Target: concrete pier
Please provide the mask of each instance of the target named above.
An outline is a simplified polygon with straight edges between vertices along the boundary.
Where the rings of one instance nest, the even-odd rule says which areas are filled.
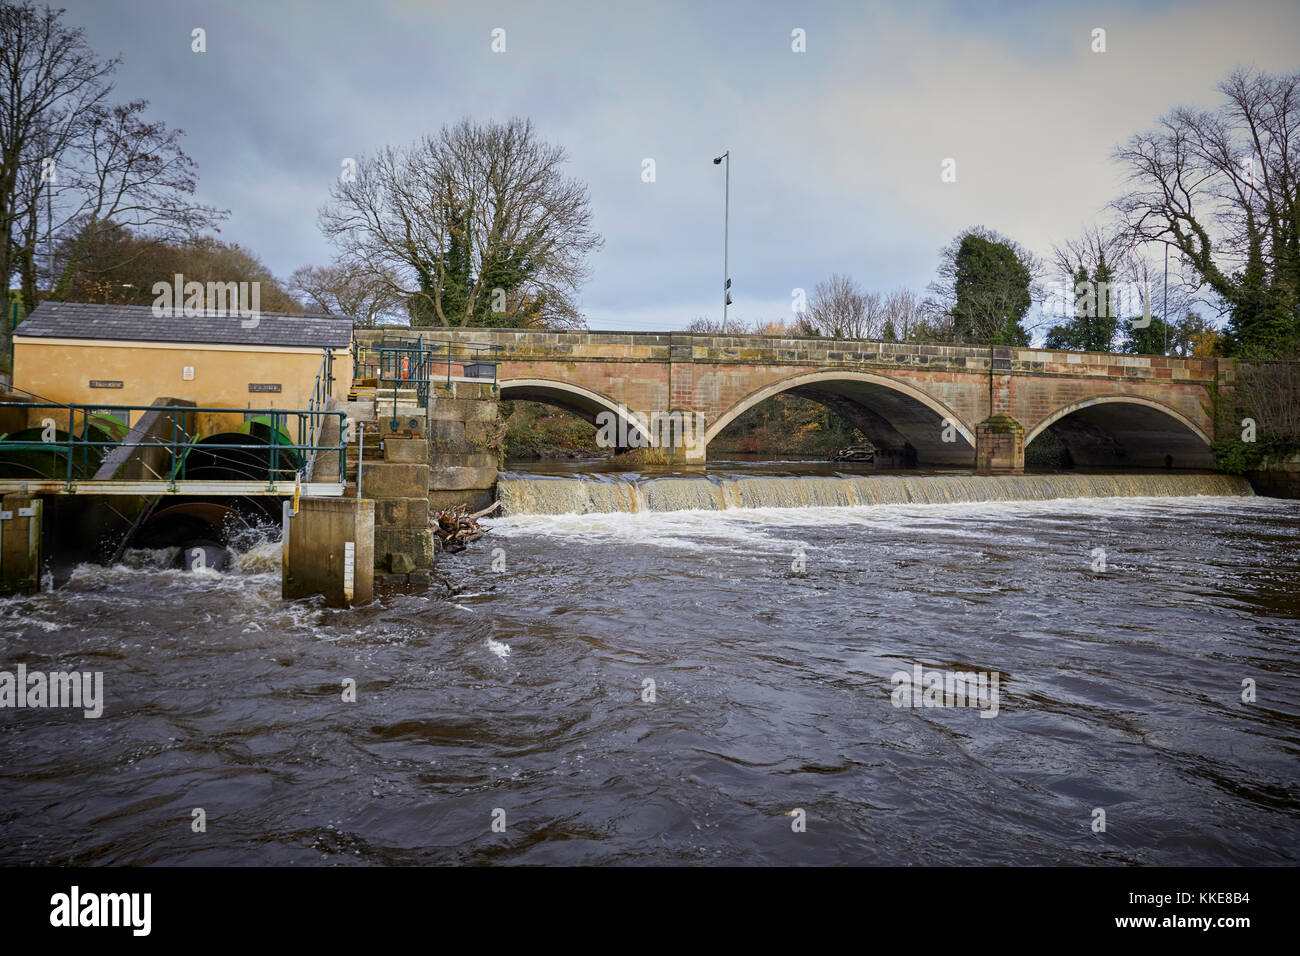
[[[976,425],[976,471],[982,474],[1023,474],[1024,468],[1025,428],[1011,416],[992,416]]]
[[[375,505],[373,501],[344,498],[301,498],[296,513],[289,516],[284,535],[282,570],[282,595],[288,600],[322,595],[328,607],[348,607],[367,603],[373,598]]]
[[[439,385],[431,390],[428,459],[431,469],[428,497],[431,509],[436,511],[464,504],[475,510],[492,503],[498,470],[497,451],[491,443],[499,412],[499,396],[488,383],[453,382],[446,385]]]
[[[0,594],[37,593],[40,589],[43,501],[31,495],[10,494],[4,496],[0,509]]]

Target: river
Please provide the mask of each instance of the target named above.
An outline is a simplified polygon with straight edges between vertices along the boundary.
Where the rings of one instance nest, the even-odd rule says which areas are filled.
[[[130,552],[118,567],[81,566],[59,590],[0,602],[4,669],[103,671],[106,704],[99,720],[71,710],[0,710],[0,863],[112,864],[711,863],[748,864],[1295,864],[1300,853],[1300,503],[1250,496],[1240,482],[1208,475],[1180,487],[1173,476],[1127,476],[1116,497],[1051,497],[953,475],[975,492],[904,479],[901,501],[850,475],[776,476],[740,470],[657,490],[625,476],[505,476],[501,493],[514,504],[467,553],[442,558],[440,571],[464,590],[391,591],[369,606],[344,612],[279,599],[278,546],[270,536],[247,541],[227,572],[170,570],[166,552]],[[894,674],[976,672],[997,677],[997,709],[899,706]],[[603,510],[548,515],[569,500],[593,501],[590,485],[615,485]],[[759,477],[785,486],[724,487]]]

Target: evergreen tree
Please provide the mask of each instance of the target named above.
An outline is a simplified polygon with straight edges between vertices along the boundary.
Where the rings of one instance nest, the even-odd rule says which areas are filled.
[[[963,236],[955,257],[955,303],[952,310],[955,341],[973,344],[1029,345],[1029,334],[1020,324],[1032,303],[1030,288],[1032,275],[1011,245],[973,233]]]
[[[1108,352],[1114,350],[1114,342],[1120,321],[1115,313],[1118,299],[1110,289],[1113,273],[1102,254],[1099,258],[1097,267],[1091,278],[1086,267],[1081,264],[1074,276],[1074,315],[1069,321],[1051,328],[1046,335],[1045,344],[1047,348],[1064,350]]]
[[[1113,351],[1113,344],[1118,325],[1116,310],[1118,306],[1118,298],[1112,289],[1113,271],[1106,263],[1103,251],[1093,275],[1095,308],[1091,310],[1091,315],[1084,316],[1083,329],[1083,351],[1108,352]]]
[[[1152,315],[1150,323],[1147,327],[1134,327],[1134,319],[1126,319],[1121,323],[1124,339],[1120,350],[1128,354],[1159,355],[1165,354],[1165,344],[1166,340],[1171,344],[1175,343],[1177,333],[1172,325],[1167,328],[1164,320],[1161,316]]]

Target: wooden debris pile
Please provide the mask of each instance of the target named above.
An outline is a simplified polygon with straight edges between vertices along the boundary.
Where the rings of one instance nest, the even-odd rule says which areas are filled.
[[[468,505],[459,505],[431,516],[431,524],[440,549],[449,553],[463,551],[468,543],[482,537],[487,531],[478,524],[478,519],[484,517],[500,507],[499,500],[489,507],[474,513],[468,513]]]

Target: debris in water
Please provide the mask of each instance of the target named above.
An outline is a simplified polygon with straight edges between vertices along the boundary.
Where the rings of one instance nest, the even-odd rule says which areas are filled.
[[[487,508],[472,514],[468,513],[468,506],[463,504],[441,512],[430,518],[433,529],[442,550],[450,553],[464,550],[468,543],[482,537],[486,532],[476,520],[487,515],[501,506],[499,500]]]

